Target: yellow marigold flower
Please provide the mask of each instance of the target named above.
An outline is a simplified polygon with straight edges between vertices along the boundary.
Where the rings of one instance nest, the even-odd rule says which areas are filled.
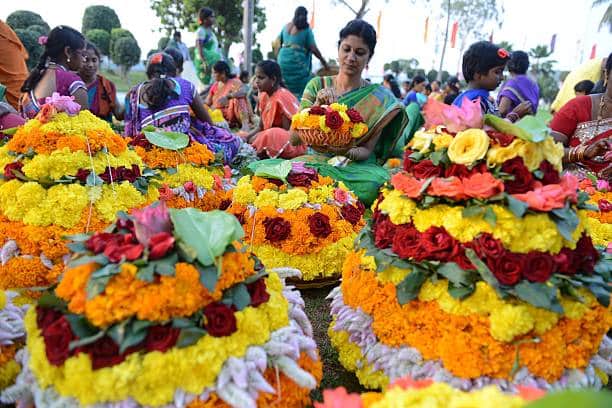
[[[351,131],[351,136],[354,138],[359,138],[366,134],[368,130],[368,128],[367,124],[363,123],[357,123],[356,125],[355,123]]]
[[[270,189],[263,189],[258,195],[254,202],[254,205],[259,208],[266,207],[264,206],[278,207],[279,193]]]
[[[118,211],[127,211],[133,208],[137,208],[145,204],[145,198],[136,188],[127,181],[113,186],[105,184],[102,188],[103,192],[102,196],[95,204],[96,209],[102,218],[108,221],[114,220]]]
[[[333,103],[328,107],[333,110],[339,112],[345,113],[348,109],[347,105],[339,103]]]
[[[251,184],[251,176],[245,176],[239,180],[236,187],[233,191],[233,200],[237,203],[246,205],[254,202],[257,197],[257,193],[256,192]]]
[[[191,181],[197,186],[207,189],[211,189],[214,184],[214,178],[210,171],[205,168],[193,166],[192,164],[179,164],[176,169],[178,170],[173,174],[164,173],[163,182],[171,187],[176,187],[183,186],[186,182]]]
[[[525,334],[532,330],[534,323],[534,319],[528,311],[526,307],[520,306],[514,306],[507,304],[500,308],[493,310],[490,316],[491,334],[495,339],[506,342],[509,342],[516,337],[520,335]]]
[[[304,203],[308,202],[308,197],[307,193],[300,189],[296,189],[288,190],[288,192],[279,196],[278,201],[278,206],[283,209],[288,210],[294,210],[300,208]]]
[[[334,188],[330,185],[326,185],[320,187],[309,190],[308,195],[308,199],[310,203],[317,204],[322,204],[327,203],[327,200],[333,196],[333,192]]]
[[[440,150],[444,148],[448,148],[452,142],[453,138],[450,134],[446,133],[443,133],[438,135],[434,136],[433,141],[434,147],[435,145],[435,150]]]
[[[27,224],[44,226],[52,223],[64,227],[69,228],[75,225],[79,222],[83,210],[88,204],[87,189],[79,184],[70,184],[68,185],[56,185],[48,189],[46,198],[39,207],[28,212],[22,221]],[[114,217],[108,220],[110,221],[115,218]],[[48,217],[51,217],[50,223]]]
[[[391,222],[398,225],[401,224],[409,223],[416,209],[416,203],[412,200],[405,198],[399,190],[394,190],[390,191],[385,191],[385,199],[379,204],[378,208],[383,212],[389,215]]]
[[[416,132],[411,140],[408,145],[412,149],[422,153],[426,153],[428,152],[433,139],[434,135],[426,131],[421,130]]]
[[[403,281],[411,272],[412,270],[399,268],[392,266],[377,274],[378,279],[383,282],[391,282],[396,285]],[[376,264],[374,264],[374,268],[370,270],[376,270]]]
[[[459,164],[469,165],[485,157],[489,146],[489,138],[485,131],[481,129],[468,129],[458,133],[453,139],[448,148],[448,155],[451,162]]]
[[[319,128],[326,133],[328,133],[332,130],[326,125],[326,118],[325,116],[321,116],[318,118]]]

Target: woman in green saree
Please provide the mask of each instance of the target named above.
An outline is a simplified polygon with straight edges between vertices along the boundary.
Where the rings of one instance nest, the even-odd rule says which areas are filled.
[[[362,72],[372,56],[376,43],[376,32],[370,24],[361,20],[352,20],[340,33],[338,57],[340,68],[338,76],[312,78],[306,87],[301,103],[302,109],[316,105],[329,104],[333,102],[342,103],[359,111],[367,124],[370,131],[357,141],[356,146],[348,149],[328,147],[324,150],[315,151],[310,149],[313,154],[292,159],[294,161],[303,161],[315,168],[323,175],[345,183],[359,198],[364,204],[369,205],[376,199],[379,189],[390,177],[388,171],[381,166],[389,157],[400,156],[410,134],[404,131],[409,120],[403,106],[388,89],[380,85],[371,85],[361,78]],[[295,145],[302,144],[296,132],[291,132],[290,141]],[[253,167],[263,163],[273,164],[272,160],[280,161],[278,158],[256,162]]]
[[[212,28],[215,21],[214,11],[208,7],[204,7],[199,10],[198,18],[200,26],[196,32],[196,44],[194,56],[194,63],[197,75],[201,82],[205,85],[209,85],[211,82],[212,68],[216,62],[223,60],[223,55],[217,38]]]

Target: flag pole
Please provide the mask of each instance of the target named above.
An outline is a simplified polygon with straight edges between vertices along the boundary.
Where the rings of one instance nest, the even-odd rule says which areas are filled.
[[[442,77],[442,73],[443,65],[446,49],[448,38],[448,34],[450,21],[451,1],[447,0],[447,8],[446,12],[447,14],[447,18],[443,46],[441,55],[439,68],[436,80],[441,81]]]
[[[243,25],[243,29],[244,39],[243,37],[244,47],[245,69],[248,72],[249,76],[252,74],[252,52],[253,32],[252,28],[253,24],[254,12],[254,0],[244,0]]]

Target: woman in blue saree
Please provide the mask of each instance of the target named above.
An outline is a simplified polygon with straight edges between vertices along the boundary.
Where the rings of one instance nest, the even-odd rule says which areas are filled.
[[[381,166],[389,157],[401,155],[402,149],[410,135],[404,132],[408,119],[403,106],[388,89],[380,85],[371,85],[361,78],[362,71],[372,57],[376,43],[376,32],[372,26],[362,20],[352,20],[340,33],[338,57],[340,68],[338,76],[314,78],[306,86],[301,103],[302,108],[335,102],[342,103],[359,111],[367,124],[369,131],[351,148],[333,148],[329,147],[324,150],[312,151],[312,155],[297,157],[293,161],[304,161],[322,174],[343,182],[354,192],[364,204],[369,205],[376,199],[379,189],[390,177],[387,171]],[[293,144],[301,144],[297,134],[293,133],[291,139]]]

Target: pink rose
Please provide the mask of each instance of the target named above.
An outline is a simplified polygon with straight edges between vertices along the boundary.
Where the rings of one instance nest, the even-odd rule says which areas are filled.
[[[343,204],[348,202],[349,198],[349,193],[346,191],[340,188],[336,188],[334,191],[334,199],[340,203]]]

